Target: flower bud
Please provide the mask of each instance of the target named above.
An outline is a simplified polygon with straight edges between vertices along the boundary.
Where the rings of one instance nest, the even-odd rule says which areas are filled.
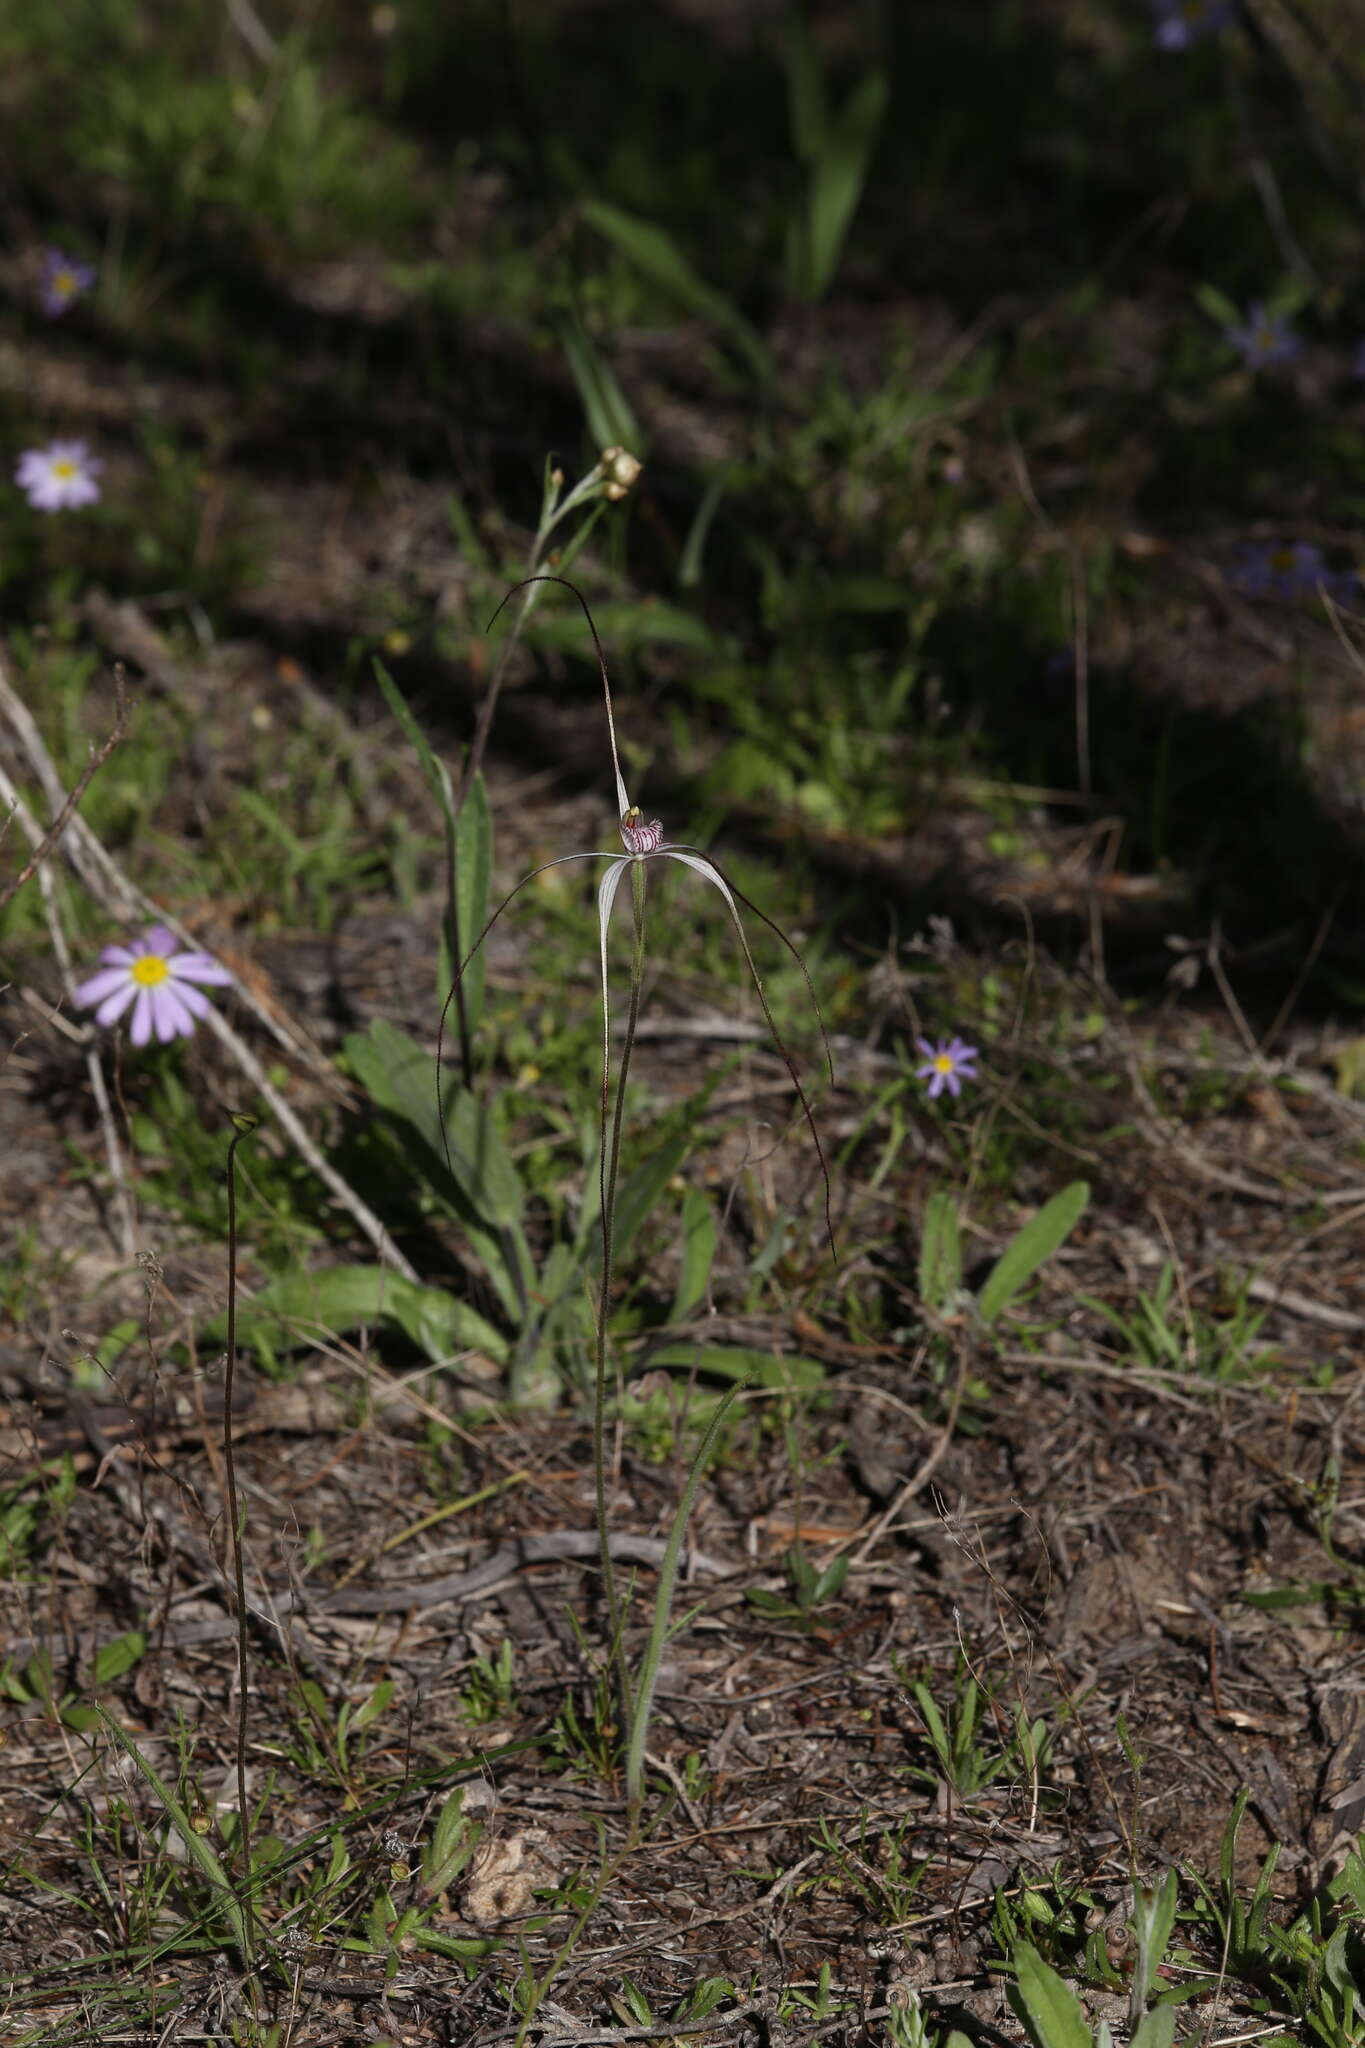
[[[617,501],[626,496],[640,475],[642,468],[641,462],[621,446],[614,445],[601,451],[599,466],[605,480],[605,495],[609,500]]]

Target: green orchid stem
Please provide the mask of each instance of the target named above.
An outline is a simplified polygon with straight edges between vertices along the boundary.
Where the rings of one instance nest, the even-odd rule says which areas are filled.
[[[618,1662],[622,1714],[629,1739],[631,1692],[623,1642],[624,1618],[611,1555],[607,1494],[606,1419],[607,1407],[607,1337],[611,1294],[614,1215],[627,1084],[643,988],[645,949],[645,862],[639,858],[631,863],[634,942],[627,1021],[617,1077],[614,1106],[610,1103],[609,1038],[604,1044],[599,1162],[603,1249],[597,1328],[593,1426],[597,1524],[612,1651]]]
[[[461,962],[466,935],[460,929],[457,895],[458,855],[455,839],[462,809],[482,765],[494,716],[512,656],[541,593],[541,583],[536,577],[553,529],[571,511],[590,503],[588,515],[572,538],[559,563],[563,569],[571,566],[606,508],[605,473],[600,462],[560,500],[561,482],[553,481],[557,472],[547,471],[540,521],[528,555],[526,573],[519,586],[523,596],[476,722],[474,734],[453,798],[446,862],[447,922],[452,964]],[[473,1049],[462,978],[456,981],[454,993],[462,1075],[466,1090],[473,1086]]]
[[[643,1801],[645,1746],[659,1670],[669,1635],[669,1622],[683,1542],[704,1473],[728,1410],[750,1382],[746,1378],[734,1384],[717,1407],[690,1468],[681,1499],[673,1519],[662,1560],[651,1631],[641,1663],[630,1715],[626,1768],[627,1805],[631,1841],[637,1839]]]

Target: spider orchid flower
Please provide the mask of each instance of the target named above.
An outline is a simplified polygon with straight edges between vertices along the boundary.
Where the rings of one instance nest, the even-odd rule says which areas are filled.
[[[832,1053],[813,984],[800,953],[777,924],[729,882],[713,858],[694,846],[665,839],[662,820],[650,818],[630,800],[621,770],[607,666],[597,630],[580,592],[563,578],[547,575],[525,581],[563,583],[582,604],[597,655],[604,694],[622,853],[599,849],[565,854],[538,866],[520,880],[497,908],[462,962],[456,984],[492,927],[518,893],[541,874],[578,861],[608,861],[597,888],[603,1026],[602,1095],[604,1128],[609,1108],[611,1027],[608,933],[612,911],[622,879],[630,872],[636,887],[637,945],[640,937],[645,877],[650,863],[671,860],[697,874],[721,895],[766,1023],[788,1073],[816,1150],[824,1185],[825,1224],[832,1251],[835,1247],[828,1166],[807,1093],[776,1023],[740,915],[740,904],[779,938],[800,968],[820,1029],[828,1072],[833,1081]],[[632,984],[632,1018],[639,994],[638,965]],[[523,586],[510,590],[504,604]]]

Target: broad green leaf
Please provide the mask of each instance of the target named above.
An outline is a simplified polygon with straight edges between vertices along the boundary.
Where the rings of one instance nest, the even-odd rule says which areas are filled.
[[[769,1353],[742,1347],[699,1346],[680,1340],[650,1352],[642,1362],[649,1369],[681,1369],[736,1382],[750,1377],[763,1386],[800,1390],[812,1389],[824,1383],[825,1370],[817,1361],[796,1355],[776,1357]]]
[[[877,71],[862,81],[829,129],[826,143],[812,168],[805,233],[805,295],[816,301],[823,297],[833,280],[851,222],[864,188],[872,154],[889,99],[889,86],[885,75]]]
[[[254,1345],[258,1329],[273,1346],[285,1348],[292,1332],[304,1337],[312,1329],[342,1334],[359,1326],[387,1322],[397,1325],[427,1357],[438,1361],[464,1350],[476,1350],[501,1363],[507,1358],[507,1339],[472,1308],[441,1289],[416,1284],[382,1266],[332,1267],[312,1274],[290,1271],[267,1283],[251,1301],[238,1304],[238,1336],[243,1345]]]
[[[562,314],[554,324],[578,391],[590,434],[599,448],[622,446],[643,459],[646,440],[611,369],[576,315]]]
[[[445,1162],[447,1145],[457,1193],[476,1218],[493,1227],[517,1224],[525,1202],[522,1185],[487,1108],[462,1087],[457,1072],[444,1070],[441,1079],[441,1101],[445,1109],[444,1124],[436,1098],[436,1058],[384,1019],[374,1019],[367,1035],[351,1034],[343,1047],[348,1062],[379,1108],[402,1120],[420,1139],[427,1156],[423,1163],[427,1177],[438,1190],[446,1180]]]
[[[673,1323],[683,1322],[705,1297],[717,1246],[717,1228],[712,1204],[704,1190],[690,1187],[684,1197],[681,1222],[682,1240],[680,1275],[669,1319]]]
[[[679,1136],[664,1145],[619,1184],[613,1209],[613,1260],[618,1264],[623,1261],[644,1223],[656,1207],[668,1183],[678,1171],[687,1155],[688,1139]],[[594,1260],[594,1268],[600,1271],[600,1256]]]
[[[450,775],[445,765],[435,753],[397,686],[382,663],[376,659],[373,664],[376,677],[389,708],[405,737],[413,748],[426,779],[441,808],[447,826],[454,826],[453,798]]]
[[[1212,284],[1204,283],[1197,287],[1195,297],[1201,309],[1209,318],[1222,327],[1240,324],[1242,316],[1240,310],[1228,296]]]
[[[1365,1036],[1359,1036],[1340,1045],[1329,1055],[1336,1070],[1336,1084],[1338,1091],[1349,1099],[1360,1101],[1365,1099]]]
[[[146,1653],[146,1639],[140,1632],[132,1631],[120,1636],[100,1648],[96,1655],[93,1670],[93,1681],[96,1686],[103,1686],[111,1683],[135,1666]]]
[[[649,598],[630,604],[605,603],[595,608],[595,620],[602,640],[620,654],[651,644],[677,645],[715,656],[722,652],[722,644],[707,623],[692,613],[657,599]],[[581,620],[546,610],[524,629],[523,637],[528,645],[552,648],[580,655],[584,652]]]
[[[395,1688],[392,1681],[386,1679],[378,1682],[367,1698],[363,1701],[349,1721],[349,1731],[353,1733],[362,1731],[383,1713],[391,1703]]]
[[[958,1210],[955,1198],[944,1190],[933,1192],[926,1203],[919,1267],[919,1295],[923,1303],[935,1313],[944,1313],[950,1308],[961,1286],[961,1258]]]
[[[667,294],[696,315],[728,333],[761,381],[768,381],[772,373],[771,356],[755,330],[729,299],[706,283],[693,268],[671,237],[656,225],[602,201],[591,199],[582,202],[582,217]]]
[[[1129,2048],[1172,2048],[1177,2010],[1173,2004],[1155,2006],[1145,2014],[1132,2033]]]
[[[1172,1867],[1157,1886],[1151,1889],[1138,1887],[1128,1924],[1137,1944],[1138,1954],[1134,1969],[1134,1985],[1138,2000],[1147,2000],[1155,1987],[1158,1968],[1163,1958],[1174,1926],[1178,1900],[1178,1886],[1176,1872]]]
[[[1060,1191],[1022,1227],[1001,1256],[981,1289],[977,1304],[984,1322],[992,1324],[1014,1296],[1025,1286],[1067,1238],[1087,1206],[1090,1192],[1088,1184],[1078,1180]]]
[[[1020,1941],[1014,1953],[1017,1982],[1010,1990],[1018,1996],[1016,2007],[1041,2048],[1094,2048],[1093,2038],[1077,1996],[1031,1944]]]
[[[723,496],[739,465],[727,464],[718,469],[709,480],[690,525],[679,560],[678,575],[679,587],[684,590],[696,588],[701,583],[705,549],[711,526]]]
[[[423,1857],[423,1883],[428,1891],[434,1893],[446,1890],[469,1861],[483,1836],[483,1826],[463,1813],[463,1788],[456,1788],[443,1804],[432,1836]]]
[[[492,855],[491,816],[482,772],[477,773],[457,814],[450,771],[433,749],[394,681],[378,660],[373,663],[381,691],[398,725],[413,748],[442,814],[448,857],[453,846],[458,940],[447,908],[439,970],[439,994],[444,1000],[458,960],[464,959],[484,929],[489,913]],[[486,963],[482,949],[470,959],[463,980],[464,1009],[471,1033],[476,1029],[482,1008]]]

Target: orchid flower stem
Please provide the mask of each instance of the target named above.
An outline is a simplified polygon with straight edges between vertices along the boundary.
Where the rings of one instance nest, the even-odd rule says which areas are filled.
[[[652,1624],[631,1706],[626,1767],[627,1806],[632,1840],[637,1834],[643,1801],[645,1746],[660,1666],[669,1635],[669,1622],[683,1542],[703,1476],[725,1418],[734,1402],[750,1383],[746,1377],[731,1388],[717,1406],[694,1459],[669,1532],[661,1563]]]
[[[461,961],[467,935],[460,930],[457,892],[458,878],[457,830],[463,804],[482,766],[494,717],[510,661],[542,592],[537,572],[552,531],[569,512],[594,499],[587,518],[568,544],[563,563],[567,568],[583,546],[606,506],[602,491],[604,475],[600,462],[578,482],[560,502],[559,487],[548,478],[539,524],[527,556],[526,575],[518,586],[523,597],[503,646],[491,683],[481,706],[464,766],[452,794],[453,821],[447,842],[447,921],[452,963]],[[473,1049],[462,981],[455,988],[456,1021],[464,1084],[467,1090],[473,1085]]]
[[[627,1084],[643,988],[645,949],[645,861],[637,858],[630,862],[634,935],[629,1004],[613,1105],[610,1101],[610,1040],[604,1035],[602,1108],[599,1160],[603,1249],[597,1333],[593,1428],[598,1533],[611,1642],[618,1661],[622,1709],[629,1740],[631,1691],[623,1641],[624,1620],[611,1555],[607,1494],[606,1420],[607,1408],[607,1335],[611,1301],[613,1227]]]

